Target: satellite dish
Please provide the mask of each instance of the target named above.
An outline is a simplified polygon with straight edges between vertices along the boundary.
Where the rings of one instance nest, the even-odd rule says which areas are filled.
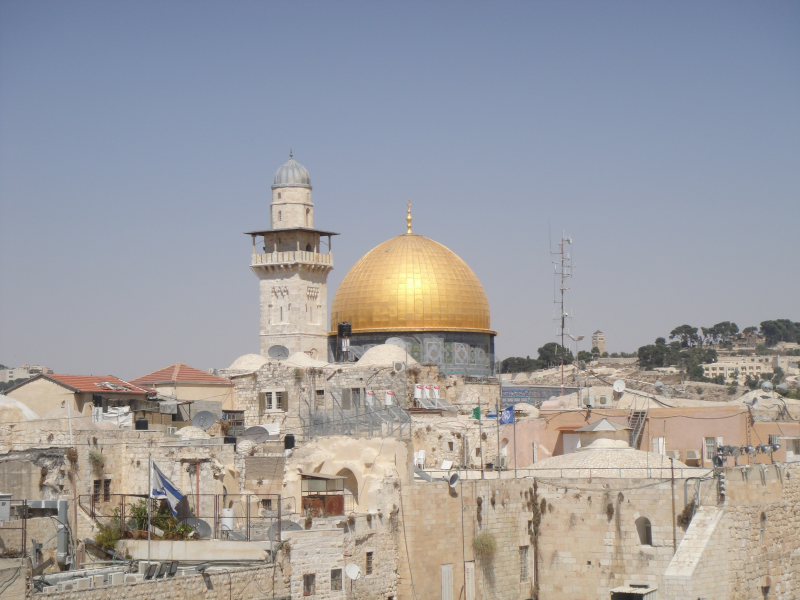
[[[772,391],[773,387],[771,383],[767,381],[763,381],[761,385],[761,388],[764,392],[768,392]]]
[[[246,429],[244,434],[244,438],[256,444],[260,444],[265,442],[269,440],[270,436],[269,431],[265,427],[256,425],[258,426],[253,426]]]
[[[205,521],[201,519],[197,518],[187,518],[184,522],[185,524],[190,526],[201,538],[206,538],[211,537],[212,533],[212,529],[210,525]]]
[[[458,473],[452,473],[449,477],[448,483],[451,488],[455,488],[455,487],[458,483],[460,479],[460,477]]]
[[[625,384],[623,380],[616,380],[613,384],[613,391],[617,393],[621,393],[624,392],[625,388]]]
[[[209,411],[202,411],[194,416],[192,419],[192,425],[199,428],[203,430],[207,430],[215,423],[216,419],[215,415]]]
[[[273,345],[268,349],[268,353],[269,357],[275,360],[284,360],[288,358],[290,354],[289,350],[285,346],[279,345]]]
[[[287,531],[302,531],[303,529],[301,525],[292,521],[284,520],[277,523],[273,523],[268,530],[267,536],[270,541],[273,542],[277,541],[278,537],[278,531],[284,532]]]
[[[350,563],[345,566],[345,573],[349,579],[354,580],[359,579],[361,575],[361,571],[358,565],[354,563]]]
[[[777,385],[775,389],[780,393],[784,395],[789,392],[788,391],[788,385],[785,383],[780,383],[782,384]]]
[[[397,337],[390,337],[385,342],[386,345],[391,345],[396,346],[404,350],[408,349],[405,341],[401,338]]]
[[[663,394],[664,388],[664,384],[660,381],[656,381],[654,385],[655,391],[660,394]]]

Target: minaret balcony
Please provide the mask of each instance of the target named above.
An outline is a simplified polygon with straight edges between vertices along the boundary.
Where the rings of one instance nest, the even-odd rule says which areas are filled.
[[[258,254],[253,254],[252,257],[251,267],[286,267],[295,264],[333,268],[333,260],[332,253],[322,254],[311,251],[286,251]]]

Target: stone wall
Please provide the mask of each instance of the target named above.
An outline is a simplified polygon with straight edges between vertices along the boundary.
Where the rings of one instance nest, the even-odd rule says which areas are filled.
[[[280,566],[267,565],[257,567],[216,571],[212,571],[204,575],[194,575],[136,583],[122,584],[118,586],[106,586],[85,590],[37,594],[35,598],[59,600],[110,600],[120,598],[128,600],[203,598],[205,600],[228,600],[232,598],[273,598],[284,600],[290,596],[284,585],[284,579]]]

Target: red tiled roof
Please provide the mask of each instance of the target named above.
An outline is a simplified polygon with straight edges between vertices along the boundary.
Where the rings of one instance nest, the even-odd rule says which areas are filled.
[[[141,385],[152,385],[158,383],[176,382],[189,383],[220,384],[232,385],[230,380],[209,373],[182,363],[176,363],[172,365],[132,380],[132,382]]]
[[[140,395],[148,394],[148,390],[110,375],[102,376],[69,375],[65,374],[48,374],[41,377],[61,383],[75,390],[82,392],[96,392],[100,391],[129,393]]]

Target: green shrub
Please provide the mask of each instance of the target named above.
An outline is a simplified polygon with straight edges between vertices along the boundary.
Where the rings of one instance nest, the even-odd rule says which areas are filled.
[[[484,531],[476,536],[473,541],[473,548],[474,552],[477,557],[487,558],[493,556],[496,551],[497,543],[496,545],[496,540],[493,534]]]
[[[100,525],[100,530],[95,536],[94,540],[96,544],[105,549],[110,550],[114,550],[118,541],[122,538],[118,524],[115,525]]]
[[[88,457],[93,466],[97,468],[102,468],[105,463],[105,458],[102,453],[95,450],[89,450]]]

